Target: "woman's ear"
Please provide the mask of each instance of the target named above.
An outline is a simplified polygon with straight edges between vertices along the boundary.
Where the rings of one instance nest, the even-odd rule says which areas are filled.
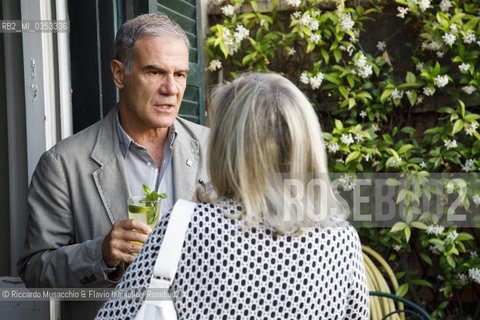
[[[111,68],[113,79],[115,85],[118,89],[122,89],[124,87],[124,83],[125,69],[123,63],[118,60],[114,59],[111,62]]]

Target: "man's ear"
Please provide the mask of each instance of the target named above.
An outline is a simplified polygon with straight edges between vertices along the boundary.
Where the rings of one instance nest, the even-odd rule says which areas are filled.
[[[118,60],[115,59],[111,61],[111,68],[113,79],[115,85],[118,89],[122,89],[124,87],[124,83],[125,69],[123,63]]]

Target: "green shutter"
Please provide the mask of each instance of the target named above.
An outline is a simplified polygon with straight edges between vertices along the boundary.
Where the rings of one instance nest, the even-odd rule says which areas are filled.
[[[201,0],[157,0],[157,10],[167,14],[173,20],[180,24],[186,32],[191,44],[190,57],[190,73],[187,80],[187,85],[180,111],[180,116],[196,123],[205,124],[205,104],[203,54],[201,15]]]

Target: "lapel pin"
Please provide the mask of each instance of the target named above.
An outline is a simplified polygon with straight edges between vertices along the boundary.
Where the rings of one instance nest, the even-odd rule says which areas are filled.
[[[186,161],[186,165],[190,167],[192,166],[192,160],[188,159]]]

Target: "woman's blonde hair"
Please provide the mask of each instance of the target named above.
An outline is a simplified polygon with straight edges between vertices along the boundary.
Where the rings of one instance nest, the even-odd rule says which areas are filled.
[[[282,76],[274,74],[248,73],[228,84],[214,89],[209,116],[211,130],[209,144],[208,168],[214,192],[197,192],[197,197],[200,201],[220,203],[226,200],[240,201],[243,206],[242,215],[246,220],[248,226],[262,224],[279,233],[295,232],[314,225],[328,226],[343,216],[343,210],[333,194],[328,176],[326,153],[319,121],[310,103],[303,93],[291,82]]]

